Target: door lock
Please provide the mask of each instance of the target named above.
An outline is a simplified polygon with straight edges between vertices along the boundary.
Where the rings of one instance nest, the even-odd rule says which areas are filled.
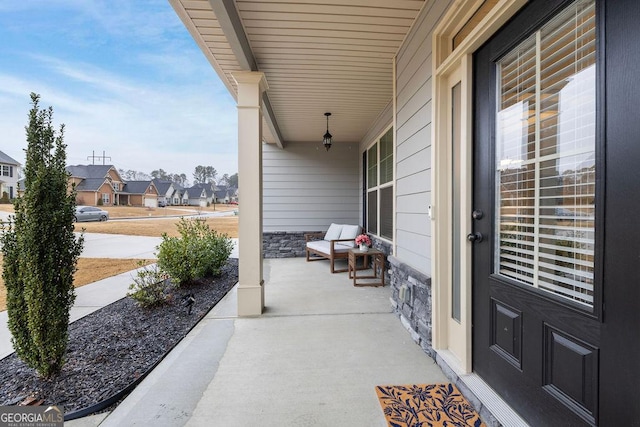
[[[473,233],[471,233],[467,235],[467,240],[470,242],[480,242],[483,240],[483,236],[481,233],[477,232]]]
[[[477,209],[472,212],[472,217],[474,220],[478,220],[482,219],[484,215],[483,211]]]

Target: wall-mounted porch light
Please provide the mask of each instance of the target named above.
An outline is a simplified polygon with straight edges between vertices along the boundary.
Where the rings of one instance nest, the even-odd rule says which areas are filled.
[[[323,114],[327,117],[327,130],[323,138],[323,144],[325,148],[327,151],[331,148],[332,142],[332,136],[329,132],[329,124],[328,126],[329,120],[329,116],[331,116],[331,112],[327,112]]]

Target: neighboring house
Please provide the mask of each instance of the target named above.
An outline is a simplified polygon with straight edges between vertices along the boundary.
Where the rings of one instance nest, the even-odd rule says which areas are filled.
[[[185,190],[185,194],[183,196],[183,201],[186,200],[186,204],[192,206],[206,207],[208,202],[207,190],[202,186],[196,185]]]
[[[125,185],[121,196],[127,198],[127,205],[148,207],[153,208],[158,207],[158,203],[159,193],[153,181],[147,180],[143,181],[127,181]]]
[[[69,186],[74,186],[77,193],[76,200],[78,205],[90,205],[95,206],[99,204],[106,206],[122,204],[128,204],[128,198],[126,194],[123,195],[124,182],[117,170],[113,165],[75,165],[66,167],[67,172],[70,174],[69,181]]]
[[[237,187],[226,186],[222,185],[217,185],[214,192],[215,198],[216,203],[228,203],[232,201],[238,202],[237,191]]]
[[[0,150],[0,197],[4,197],[5,192],[9,199],[14,199],[18,194],[18,179],[20,167],[20,163]]]
[[[215,190],[214,195],[215,199],[215,203],[221,204],[222,203],[227,203],[231,200],[229,195],[228,190]]]
[[[171,204],[174,205],[179,205],[183,204],[182,197],[183,199],[184,188],[178,184],[174,184],[174,192],[172,196],[172,200]]]
[[[188,188],[186,189],[182,189],[180,194],[181,198],[180,204],[183,205],[189,205],[189,190]],[[201,194],[201,190],[200,192],[197,194]]]
[[[171,0],[174,8],[238,104],[238,170],[243,201],[239,233],[245,248],[239,263],[238,316],[262,315],[265,295],[262,261],[263,237],[302,240],[303,231],[326,230],[332,222],[363,225],[377,247],[388,253],[391,307],[411,337],[475,403],[507,426],[519,415],[532,425],[635,425],[640,419],[640,339],[640,288],[637,284],[640,224],[630,213],[640,211],[639,183],[640,123],[634,106],[640,97],[640,3],[636,0],[454,0],[298,2],[252,2]],[[328,152],[322,142],[327,129],[334,136]],[[216,28],[215,43],[211,43],[211,28]]]
[[[200,188],[200,189],[204,190],[205,206],[207,206],[213,204],[215,195],[214,194],[214,189],[215,185],[212,183],[197,183],[199,184],[194,184],[192,188],[196,189]]]
[[[230,201],[233,201],[238,202],[239,198],[238,192],[238,188],[234,186],[230,186],[228,189],[228,193],[230,198]]]
[[[174,203],[174,195],[176,191],[175,184],[170,181],[164,181],[156,179],[151,180],[154,184],[158,192],[158,206],[167,205],[172,205],[178,203]]]

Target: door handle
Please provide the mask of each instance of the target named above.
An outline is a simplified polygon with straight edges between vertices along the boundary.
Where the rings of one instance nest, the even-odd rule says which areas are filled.
[[[467,235],[467,240],[470,242],[480,242],[483,240],[483,236],[481,233],[477,232],[473,233],[471,233]]]

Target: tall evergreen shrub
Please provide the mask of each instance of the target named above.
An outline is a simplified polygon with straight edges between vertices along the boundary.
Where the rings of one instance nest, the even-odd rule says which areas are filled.
[[[77,260],[83,247],[83,237],[75,238],[73,224],[75,205],[75,191],[68,191],[68,175],[65,169],[66,157],[64,138],[64,124],[57,133],[52,126],[53,108],[39,110],[39,95],[31,93],[32,107],[29,113],[29,123],[26,128],[27,140],[24,195],[15,200],[15,215],[0,238],[3,256],[3,277],[7,291],[8,324],[17,355],[29,366],[35,369],[42,377],[49,378],[59,373],[63,365],[68,339],[69,312],[75,300],[73,281]]]

